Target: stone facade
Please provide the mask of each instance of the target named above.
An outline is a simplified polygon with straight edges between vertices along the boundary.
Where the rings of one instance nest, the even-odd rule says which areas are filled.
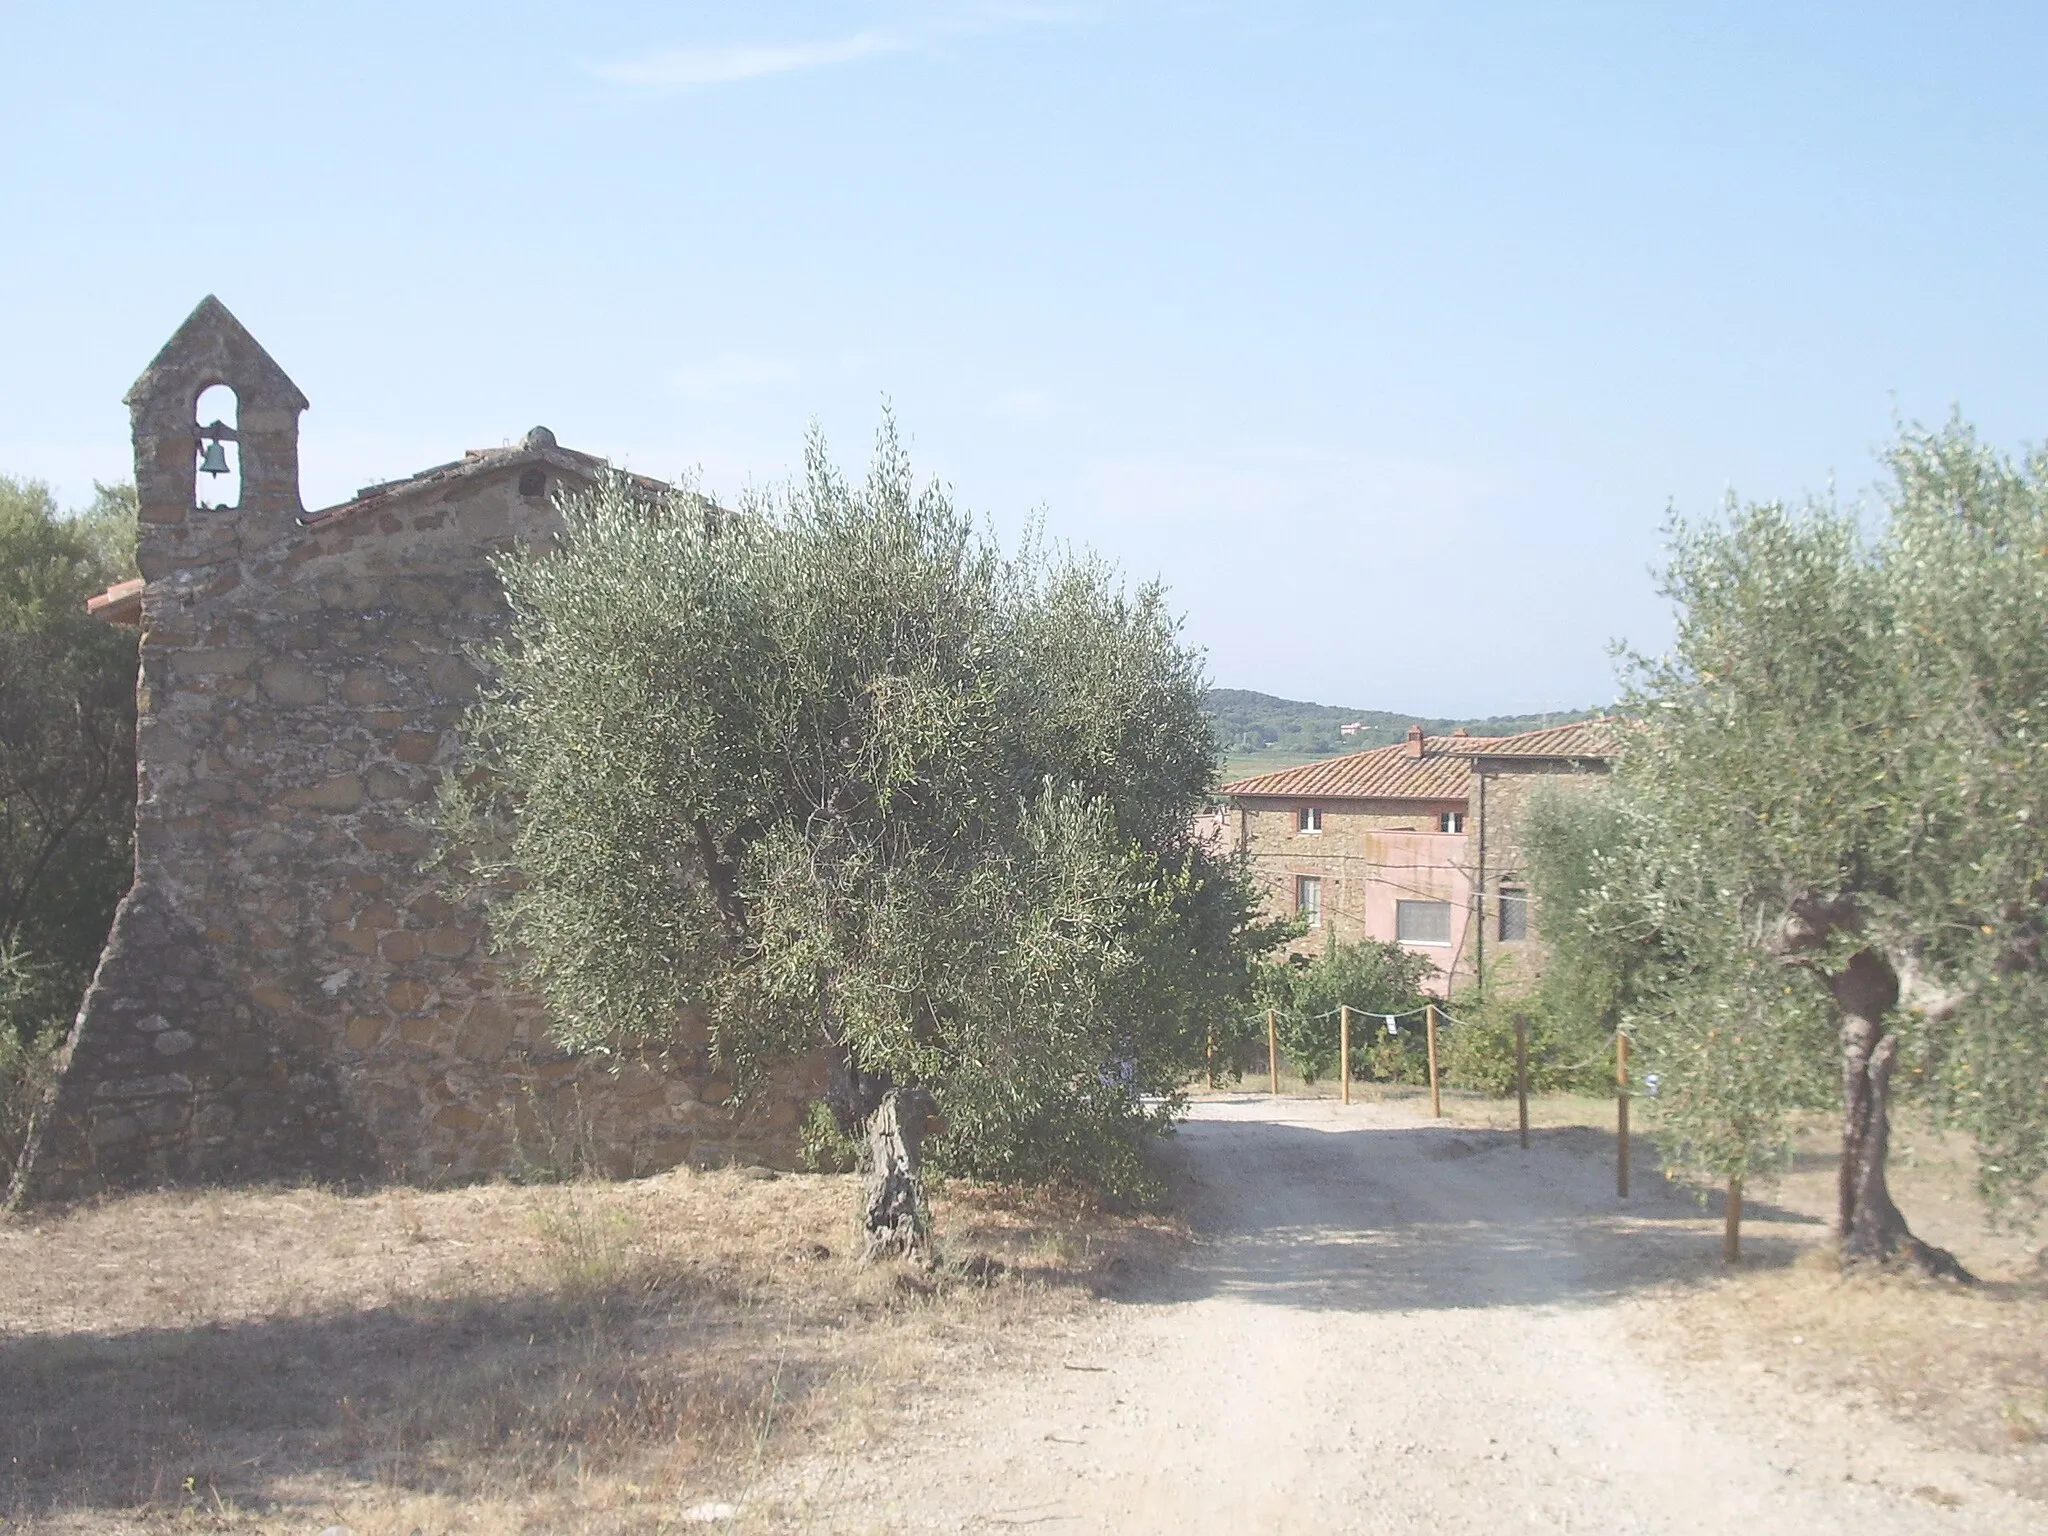
[[[1410,945],[1440,967],[1430,989],[1441,992],[1449,981],[1462,982],[1470,977],[1468,925],[1472,917],[1472,840],[1467,834],[1438,831],[1441,810],[1463,811],[1462,801],[1434,802],[1407,811],[1396,802],[1306,799],[1242,802],[1238,829],[1272,910],[1291,913],[1301,906],[1301,880],[1320,881],[1320,913],[1316,928],[1292,946],[1299,952],[1317,953],[1331,934],[1343,940],[1395,938],[1400,900],[1443,902],[1449,906],[1450,927],[1445,942]],[[1318,811],[1319,828],[1306,831],[1298,824],[1302,809]]]
[[[136,871],[10,1198],[34,1202],[141,1184],[259,1178],[448,1180],[564,1164],[627,1174],[692,1162],[787,1158],[811,1070],[792,1070],[747,1114],[730,1107],[702,1028],[686,1026],[661,1056],[632,1062],[567,1056],[551,1045],[544,1011],[488,949],[478,912],[455,898],[430,863],[436,839],[425,817],[480,679],[475,656],[507,618],[489,558],[555,527],[554,494],[602,472],[602,461],[560,448],[545,430],[307,516],[298,499],[297,420],[306,400],[225,308],[209,298],[173,337],[130,394],[140,509],[140,592],[111,594],[101,616],[140,623]],[[217,383],[235,391],[241,495],[233,509],[200,509],[195,489],[196,399]]]
[[[1604,723],[1596,722],[1505,738],[1435,737],[1412,727],[1406,743],[1258,776],[1223,787],[1234,809],[1233,842],[1247,853],[1271,911],[1305,912],[1304,882],[1313,882],[1317,900],[1314,929],[1293,948],[1314,954],[1328,939],[1397,941],[1438,966],[1427,988],[1441,997],[1478,980],[1533,982],[1541,963],[1541,948],[1527,904],[1520,826],[1529,787],[1543,779],[1590,787],[1603,780],[1613,743]],[[1401,935],[1402,903],[1441,906],[1442,929],[1426,939]]]

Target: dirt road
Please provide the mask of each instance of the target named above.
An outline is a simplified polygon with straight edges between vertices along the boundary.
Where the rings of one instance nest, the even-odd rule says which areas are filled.
[[[988,1379],[947,1397],[883,1454],[853,1463],[817,1458],[750,1492],[744,1524],[817,1531],[1279,1532],[1741,1532],[1745,1536],[2038,1531],[2040,1507],[1918,1459],[1910,1448],[1650,1362],[1632,1344],[1655,1305],[1649,1286],[1697,1259],[1715,1224],[1652,1178],[1617,1201],[1606,1139],[1584,1131],[1546,1131],[1526,1153],[1511,1134],[1453,1130],[1395,1107],[1247,1097],[1202,1102],[1175,1147],[1203,1241],[1187,1264],[1141,1299],[1105,1303],[1041,1370]]]

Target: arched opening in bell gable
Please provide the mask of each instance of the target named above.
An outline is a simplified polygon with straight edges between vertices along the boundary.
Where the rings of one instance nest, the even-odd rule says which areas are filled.
[[[194,405],[195,450],[194,469],[194,505],[201,509],[231,509],[241,504],[242,472],[238,426],[238,400],[234,391],[225,384],[214,384],[200,393]]]

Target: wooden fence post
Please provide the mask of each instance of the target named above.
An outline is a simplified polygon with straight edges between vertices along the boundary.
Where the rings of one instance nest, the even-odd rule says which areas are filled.
[[[1429,1083],[1433,1117],[1442,1118],[1442,1112],[1439,1081],[1437,1045],[1437,1017],[1434,1003],[1426,1005],[1426,1028]]]
[[[1723,1257],[1725,1262],[1732,1264],[1739,1262],[1739,1239],[1742,1216],[1743,1184],[1740,1176],[1732,1176],[1729,1180],[1723,1239]]]
[[[1350,1078],[1350,1010],[1347,1005],[1340,1005],[1340,1062],[1341,1102],[1349,1106],[1351,1093]]]
[[[1520,1144],[1525,1150],[1529,1145],[1528,1083],[1527,1060],[1527,1022],[1525,1014],[1516,1013],[1513,1018],[1515,1033],[1516,1069]]]
[[[1277,1043],[1277,1010],[1268,1008],[1269,1081],[1270,1093],[1274,1096],[1278,1096]]]
[[[1616,1075],[1618,1130],[1617,1193],[1620,1198],[1627,1198],[1629,1194],[1629,1101],[1628,1036],[1622,1032],[1617,1032]]]

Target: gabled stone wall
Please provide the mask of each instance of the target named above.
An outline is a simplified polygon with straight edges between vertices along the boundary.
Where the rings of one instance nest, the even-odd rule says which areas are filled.
[[[489,557],[552,532],[555,493],[593,474],[597,462],[559,449],[547,433],[388,489],[305,526],[274,485],[224,512],[192,508],[190,432],[176,454],[162,445],[174,413],[152,394],[136,403],[144,507],[137,870],[13,1193],[28,1202],[141,1184],[264,1177],[451,1179],[538,1167],[587,1166],[622,1175],[692,1161],[787,1157],[806,1079],[791,1072],[748,1117],[725,1106],[732,1085],[713,1074],[703,1028],[684,1026],[665,1057],[629,1063],[565,1056],[550,1045],[544,1011],[488,949],[479,913],[456,899],[429,863],[436,839],[425,817],[480,679],[474,657],[508,617]],[[144,379],[185,410],[222,367],[173,355],[178,339]]]

